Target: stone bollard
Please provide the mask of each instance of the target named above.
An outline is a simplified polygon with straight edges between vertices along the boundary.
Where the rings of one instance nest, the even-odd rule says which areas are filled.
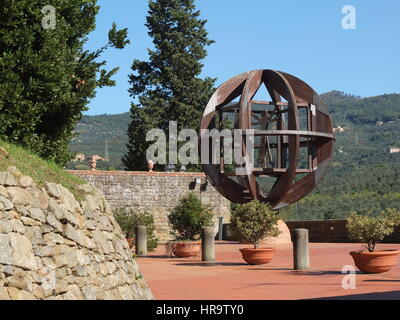
[[[202,229],[202,259],[203,261],[207,261],[214,262],[215,260],[215,232],[213,227],[207,227]]]
[[[296,270],[309,270],[309,231],[306,229],[295,229],[294,232],[293,246],[294,268]]]
[[[220,242],[223,238],[223,219],[224,219],[223,217],[219,217],[219,224],[218,239]]]
[[[136,230],[135,249],[136,255],[139,256],[146,256],[147,254],[147,227],[145,226],[138,226],[137,225]]]

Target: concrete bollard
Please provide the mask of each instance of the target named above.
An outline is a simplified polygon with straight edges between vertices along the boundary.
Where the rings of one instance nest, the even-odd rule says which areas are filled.
[[[147,254],[147,227],[145,226],[138,226],[137,225],[136,230],[135,249],[136,255],[139,256],[146,256]]]
[[[309,270],[309,231],[306,229],[295,229],[294,232],[293,246],[294,268],[296,270]]]
[[[219,217],[219,224],[218,239],[220,241],[222,241],[223,237],[223,219],[224,219],[223,217]]]
[[[204,261],[208,261],[212,262],[215,261],[215,234],[214,227],[207,227],[202,229],[202,260]]]

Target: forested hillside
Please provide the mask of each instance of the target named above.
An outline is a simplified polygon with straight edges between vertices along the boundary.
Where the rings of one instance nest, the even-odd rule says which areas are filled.
[[[400,94],[390,94],[374,97],[362,98],[350,95],[337,91],[332,91],[321,95],[328,106],[334,122],[335,127],[340,126],[346,131],[336,133],[336,137],[334,159],[327,174],[313,193],[296,204],[285,210],[285,218],[290,219],[333,219],[345,217],[351,210],[364,212],[387,207],[395,207],[400,209],[400,153],[389,154],[389,147],[400,147]],[[126,149],[127,137],[126,132],[129,121],[129,113],[114,115],[85,116],[76,129],[78,136],[70,144],[71,150],[89,155],[94,154],[105,155],[105,141],[108,140],[110,162],[103,164],[99,161],[98,167],[103,168],[112,167],[116,169],[121,169],[121,158]]]
[[[108,115],[84,116],[76,128],[77,137],[72,140],[70,144],[70,149],[74,152],[82,153],[89,156],[95,154],[105,157],[106,140],[107,141],[109,153],[109,162],[106,163],[98,162],[97,167],[105,169],[110,168],[117,169],[121,169],[122,165],[121,160],[122,155],[126,152],[126,144],[128,140],[127,133],[130,117],[130,112],[120,114]],[[68,167],[72,168],[75,164],[70,163]]]
[[[346,131],[336,133],[335,151],[333,161],[328,172],[314,192],[286,210],[286,215],[288,219],[298,220],[303,219],[336,219],[346,217],[351,210],[363,212],[370,210],[377,211],[386,207],[400,208],[400,153],[389,153],[389,147],[400,147],[400,139],[398,135],[400,131],[400,94],[389,94],[376,97],[362,98],[344,94],[336,90],[322,95],[329,108],[335,126],[342,126]],[[380,120],[384,123],[376,123]]]

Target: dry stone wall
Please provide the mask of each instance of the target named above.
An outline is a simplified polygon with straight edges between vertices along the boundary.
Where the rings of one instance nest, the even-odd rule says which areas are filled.
[[[74,299],[152,299],[152,295],[145,282],[134,259],[120,228],[113,217],[111,210],[102,193],[88,184],[79,186],[80,200],[76,200],[74,196],[69,190],[58,184],[47,183],[41,188],[36,185],[30,177],[22,175],[15,167],[10,167],[7,172],[0,172],[0,300],[53,299],[69,300]]]
[[[219,194],[207,180],[203,173],[163,172],[128,172],[120,171],[116,172],[104,171],[69,171],[72,173],[84,179],[90,184],[103,191],[106,199],[112,208],[128,206],[135,204],[140,208],[147,211],[153,215],[156,223],[157,235],[162,243],[171,239],[167,216],[176,205],[181,198],[190,192],[194,192],[204,203],[212,206],[214,213],[214,224],[216,232],[218,228],[218,218],[222,216],[225,223],[230,221],[230,205],[229,201]]]

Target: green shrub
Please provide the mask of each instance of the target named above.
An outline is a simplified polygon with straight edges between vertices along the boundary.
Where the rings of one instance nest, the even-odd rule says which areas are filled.
[[[394,224],[394,226],[400,225],[400,211],[396,209],[390,208],[388,208],[381,212],[381,214],[387,219]]]
[[[253,244],[254,248],[258,248],[260,241],[265,237],[270,236],[274,237],[278,236],[280,232],[277,225],[279,218],[275,210],[273,210],[269,204],[254,200],[244,204],[235,205],[232,211],[231,222],[233,228],[241,239],[249,242]]]
[[[213,212],[209,206],[203,205],[199,198],[192,193],[179,200],[178,204],[168,216],[169,222],[172,230],[171,235],[175,237],[176,240],[198,240],[201,235],[202,229],[212,225]]]
[[[114,210],[114,216],[117,222],[120,226],[127,239],[128,238],[135,238],[135,228],[140,225],[147,227],[147,247],[149,251],[153,251],[158,245],[158,239],[155,234],[155,226],[154,219],[153,215],[147,212],[141,212],[135,207],[124,207],[118,208]]]
[[[369,252],[374,252],[376,244],[381,241],[387,236],[393,233],[395,225],[400,224],[400,212],[395,209],[387,209],[374,216],[371,211],[365,215],[360,214],[352,211],[349,217],[348,216],[346,226],[352,240],[366,243],[366,246]]]

